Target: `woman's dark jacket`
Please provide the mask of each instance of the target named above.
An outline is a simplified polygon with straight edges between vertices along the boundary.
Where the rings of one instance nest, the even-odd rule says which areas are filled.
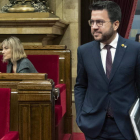
[[[37,71],[29,59],[25,58],[23,58],[17,61],[17,66],[16,73],[39,73]],[[12,64],[10,60],[7,66],[7,73],[12,73],[13,64]]]

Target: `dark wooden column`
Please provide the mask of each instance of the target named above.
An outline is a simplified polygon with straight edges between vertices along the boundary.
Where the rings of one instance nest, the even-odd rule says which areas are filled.
[[[81,44],[84,44],[93,40],[93,38],[91,34],[90,27],[88,23],[88,21],[91,17],[91,11],[89,10],[89,6],[92,2],[94,0],[81,0]]]

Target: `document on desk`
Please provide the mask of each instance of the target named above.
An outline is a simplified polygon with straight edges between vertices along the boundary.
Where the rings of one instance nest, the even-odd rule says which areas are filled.
[[[130,117],[134,132],[137,140],[140,140],[140,99],[138,98],[134,104],[132,106],[129,112]]]

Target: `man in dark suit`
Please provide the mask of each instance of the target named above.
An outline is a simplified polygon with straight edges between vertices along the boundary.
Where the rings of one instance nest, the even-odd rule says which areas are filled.
[[[91,27],[91,32],[93,36],[95,41],[90,42],[79,47],[78,48],[78,57],[77,76],[75,88],[75,96],[76,112],[77,116],[76,120],[79,127],[83,132],[85,134],[86,140],[135,140],[134,135],[129,116],[129,109],[136,99],[140,90],[140,44],[130,40],[122,38],[117,32],[121,19],[121,11],[119,6],[115,2],[109,1],[99,1],[90,5],[91,15],[91,19],[89,20],[89,24]]]

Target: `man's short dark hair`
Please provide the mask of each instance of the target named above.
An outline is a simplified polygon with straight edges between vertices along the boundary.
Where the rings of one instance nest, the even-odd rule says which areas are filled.
[[[113,22],[118,20],[120,23],[121,19],[121,11],[120,6],[116,3],[112,1],[97,1],[99,2],[94,2],[90,5],[89,9],[92,11],[93,10],[107,10],[108,12],[109,17],[111,22],[113,23]]]

